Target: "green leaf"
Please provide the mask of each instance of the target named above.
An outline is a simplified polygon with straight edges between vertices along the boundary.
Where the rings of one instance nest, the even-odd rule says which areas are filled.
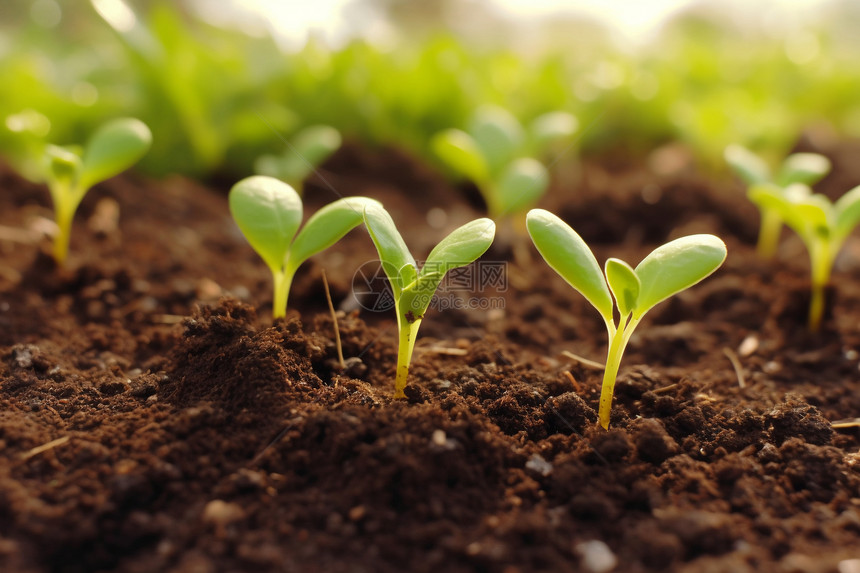
[[[296,269],[305,261],[312,256],[333,245],[351,230],[363,222],[365,208],[369,206],[382,207],[378,201],[364,197],[350,197],[340,199],[323,207],[310,217],[293,242],[290,248],[287,266],[291,269]]]
[[[531,158],[521,158],[512,162],[506,167],[495,186],[495,197],[490,201],[494,217],[519,213],[534,205],[547,190],[549,183],[549,175],[544,166],[536,160]]]
[[[415,261],[395,225],[390,215],[382,206],[369,205],[364,208],[364,221],[373,242],[378,252],[382,264],[394,294],[395,299],[399,299],[403,288],[414,282],[417,275]]]
[[[253,169],[255,174],[272,177],[284,180],[289,178],[284,176],[281,164],[283,160],[282,158],[272,154],[266,154],[259,157],[255,160]]]
[[[761,209],[773,209],[781,214],[785,209],[784,204],[789,202],[784,196],[784,191],[775,185],[768,183],[750,185],[746,196],[756,205]]]
[[[849,235],[860,220],[860,186],[857,186],[840,197],[834,204],[835,219],[835,235],[840,239]]]
[[[791,218],[784,217],[786,223],[793,227],[802,236],[808,233],[814,233],[818,235],[830,235],[830,228],[833,217],[833,205],[824,195],[814,194],[799,201],[790,203],[790,208],[793,212]],[[798,223],[794,223],[794,219],[798,219]]]
[[[468,131],[475,141],[485,159],[490,173],[495,172],[512,160],[523,144],[524,136],[522,127],[513,115],[505,109],[495,106],[483,106],[477,110],[470,124]]]
[[[640,281],[633,268],[628,264],[620,259],[610,258],[605,262],[605,273],[607,282],[612,293],[615,299],[622,319],[630,314],[636,308],[641,286]]]
[[[724,261],[727,253],[725,243],[713,235],[701,234],[683,237],[672,241],[652,251],[634,270],[639,278],[641,285],[637,306],[634,312],[634,318],[638,319],[657,304],[673,295],[694,285],[714,272]]]
[[[60,183],[71,188],[74,184],[78,177],[81,166],[81,157],[73,150],[68,148],[52,145],[47,145],[45,151],[46,169],[50,180]]]
[[[229,205],[232,216],[252,247],[263,259],[273,272],[280,271],[283,267],[293,239],[301,222],[303,209],[300,197],[291,186],[275,178],[257,175],[246,178],[235,184],[229,194]]]
[[[480,185],[488,178],[488,168],[485,160],[474,139],[466,133],[457,129],[447,129],[435,135],[431,141],[431,147],[433,151],[450,169]]]
[[[495,224],[491,219],[481,218],[470,222],[456,229],[436,245],[429,255],[418,277],[424,277],[432,273],[437,273],[442,276],[450,270],[470,264],[486,252],[492,243],[495,235]]]
[[[78,187],[84,192],[95,184],[114,176],[127,169],[139,160],[147,151],[151,145],[152,137],[150,130],[143,122],[133,118],[125,118],[112,121],[98,129],[93,135],[87,144],[83,155],[81,177]]]
[[[783,221],[797,233],[805,242],[822,233],[829,234],[830,222],[832,218],[833,206],[825,196],[818,194],[812,194],[811,190],[806,184],[794,183],[782,190],[774,185],[757,185],[750,188],[748,195],[751,200],[762,209],[769,209],[779,214]]]
[[[775,182],[780,186],[784,187],[794,183],[802,183],[807,185],[811,185],[817,182],[825,176],[831,170],[831,163],[827,158],[819,154],[813,153],[796,153],[787,157],[780,169]]]
[[[729,145],[724,152],[724,156],[727,162],[739,177],[748,185],[764,183],[769,182],[771,178],[771,173],[767,164],[759,157],[747,149],[739,145]]]
[[[538,117],[531,123],[530,132],[533,145],[539,150],[548,145],[554,142],[569,139],[575,134],[579,127],[579,123],[576,117],[568,112],[560,111],[555,111],[544,114]]]
[[[552,268],[575,289],[581,293],[598,311],[605,320],[613,321],[613,301],[604,276],[592,252],[582,238],[568,225],[557,216],[543,209],[532,209],[527,216],[527,229],[535,246],[547,263]]]
[[[316,125],[305,128],[294,137],[293,145],[296,151],[311,168],[318,166],[341,146],[342,140],[340,132],[333,127],[325,125]],[[290,149],[288,153],[293,152]]]

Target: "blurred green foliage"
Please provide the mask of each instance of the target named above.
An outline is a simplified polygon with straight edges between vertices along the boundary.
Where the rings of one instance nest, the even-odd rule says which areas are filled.
[[[447,128],[466,129],[471,114],[482,105],[493,104],[512,111],[524,125],[550,110],[564,110],[578,118],[577,151],[595,153],[616,149],[639,155],[673,139],[687,143],[706,165],[722,166],[722,149],[735,142],[774,157],[785,155],[805,126],[822,123],[837,133],[860,135],[860,68],[853,63],[860,39],[852,32],[860,18],[850,2],[837,3],[824,24],[777,33],[752,26],[742,30],[721,17],[690,13],[671,21],[656,40],[633,51],[615,45],[590,22],[571,20],[546,23],[555,47],[531,50],[501,41],[484,45],[456,30],[414,31],[416,20],[392,41],[376,43],[355,39],[336,49],[313,37],[297,49],[286,50],[270,37],[216,26],[182,3],[154,0],[131,2],[127,0],[4,0],[0,13],[0,149],[0,154],[28,177],[41,179],[35,159],[46,145],[78,141],[111,116],[135,115],[151,126],[155,144],[140,166],[155,175],[177,172],[202,177],[223,174],[233,177],[249,174],[256,157],[285,152],[284,141],[310,125],[329,124],[351,141],[399,146],[433,161],[430,143],[433,134]]]

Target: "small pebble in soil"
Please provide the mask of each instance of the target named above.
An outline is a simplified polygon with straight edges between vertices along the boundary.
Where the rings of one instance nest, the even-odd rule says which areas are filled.
[[[553,471],[553,465],[538,454],[534,454],[525,464],[526,469],[533,471],[544,477],[548,476]]]
[[[355,522],[359,521],[364,518],[367,512],[366,507],[362,505],[357,506],[349,510],[348,517],[351,521]]]
[[[216,499],[209,502],[205,506],[202,514],[202,518],[205,523],[214,525],[219,529],[244,518],[245,514],[244,510],[237,504]]]
[[[774,361],[770,361],[765,363],[763,367],[764,372],[769,374],[773,374],[781,370],[781,365]]]
[[[759,347],[759,342],[758,338],[754,335],[749,335],[742,341],[738,348],[738,352],[739,356],[744,357],[750,356],[756,352]]]
[[[435,447],[447,450],[454,450],[457,446],[457,441],[448,438],[446,432],[440,429],[437,429],[433,431],[431,438],[431,442]]]
[[[13,358],[16,364],[20,368],[32,368],[34,351],[38,353],[38,348],[34,346],[28,345],[26,346],[20,346],[13,349]]]
[[[584,570],[594,573],[605,573],[615,568],[618,562],[617,558],[610,548],[603,542],[599,540],[592,540],[576,544],[575,551],[581,558],[581,564]]]

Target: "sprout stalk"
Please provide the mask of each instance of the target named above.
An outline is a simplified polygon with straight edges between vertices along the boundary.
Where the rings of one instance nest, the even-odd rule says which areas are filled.
[[[285,317],[289,292],[294,275],[289,269],[272,269],[274,284],[273,317],[274,319]]]
[[[55,181],[50,187],[51,195],[53,200],[55,213],[55,221],[57,225],[57,235],[54,240],[52,250],[52,255],[58,266],[62,267],[68,256],[73,219],[77,208],[77,203],[71,204],[66,198],[72,196],[71,187],[66,181]]]
[[[394,399],[406,398],[404,391],[407,384],[409,368],[417,335],[422,319],[412,317],[412,320],[401,312],[398,304],[397,310],[399,335],[398,356],[395,383],[395,388]]]
[[[812,247],[810,254],[812,267],[811,272],[812,276],[811,295],[808,326],[811,332],[818,332],[823,318],[825,303],[825,291],[829,278],[834,260],[834,254],[839,248],[830,249],[824,241],[816,241]]]
[[[772,259],[776,253],[783,224],[783,220],[779,213],[771,209],[763,209],[761,215],[761,219],[759,235],[757,245],[757,251],[760,257],[767,259]]]
[[[605,429],[609,428],[611,408],[615,384],[622,357],[631,336],[639,320],[628,316],[620,322],[620,326],[617,330],[612,322],[607,322],[610,344],[608,351],[601,391],[598,416],[599,424]]]

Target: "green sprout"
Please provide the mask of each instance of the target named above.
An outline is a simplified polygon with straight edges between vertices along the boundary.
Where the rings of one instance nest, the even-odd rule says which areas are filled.
[[[286,182],[301,192],[304,180],[324,161],[334,153],[342,144],[341,134],[337,129],[324,125],[315,125],[300,131],[290,143],[288,149],[282,155],[264,155],[258,158],[255,164],[255,172],[260,175],[264,175],[274,177]]]
[[[47,145],[44,152],[45,174],[53,203],[58,230],[53,245],[53,256],[58,265],[62,266],[67,258],[73,218],[80,203],[91,187],[122,172],[137,162],[150,148],[152,137],[149,128],[139,120],[132,118],[123,118],[108,122],[95,131],[82,151],[78,146],[63,146]]]
[[[477,219],[454,230],[432,249],[420,271],[388,212],[380,206],[368,206],[364,213],[365,224],[377,250],[394,297],[399,335],[398,357],[395,381],[394,398],[404,398],[410,363],[419,327],[439,285],[448,271],[470,264],[482,255],[492,244],[495,234],[495,224],[488,218]]]
[[[534,209],[527,214],[527,229],[538,251],[552,268],[598,310],[605,322],[609,337],[609,345],[599,405],[599,424],[608,430],[613,391],[622,355],[633,332],[646,312],[665,299],[696,284],[719,268],[726,256],[726,247],[720,239],[712,235],[703,234],[687,236],[674,240],[655,249],[634,269],[620,259],[610,258],[605,263],[605,277],[594,255],[582,238],[556,215],[542,209]],[[619,319],[617,325],[614,319],[614,307],[618,310]]]
[[[782,188],[767,183],[753,186],[749,192],[750,199],[761,208],[772,211],[797,233],[806,246],[810,257],[811,275],[811,297],[808,323],[810,331],[815,332],[819,329],[823,316],[825,288],[829,281],[834,261],[846,239],[860,220],[860,185],[842,196],[834,204],[822,194],[814,194],[807,185],[799,183]]]
[[[295,274],[300,265],[312,256],[333,245],[351,230],[362,222],[365,207],[380,205],[377,201],[364,197],[350,197],[340,199],[322,208],[309,218],[302,229],[298,232],[303,216],[303,205],[298,193],[288,184],[271,177],[257,175],[246,178],[235,184],[229,194],[230,211],[238,226],[252,247],[260,256],[272,272],[274,285],[273,318],[285,317],[289,291]]]
[[[432,150],[451,171],[476,183],[484,199],[491,217],[496,220],[522,212],[535,204],[548,188],[549,178],[547,170],[541,162],[527,155],[543,156],[547,150],[570,138],[579,126],[575,117],[565,112],[550,112],[533,121],[528,131],[506,110],[491,105],[478,109],[467,130],[448,129],[436,134],[431,141]]]
[[[789,155],[783,162],[775,175],[763,159],[740,145],[730,145],[725,150],[724,155],[727,162],[743,182],[747,184],[749,191],[754,186],[766,184],[772,185],[776,189],[784,189],[793,184],[799,183],[811,185],[822,179],[831,170],[831,163],[825,156],[813,153],[797,153]],[[761,257],[769,259],[775,255],[784,220],[776,210],[756,203],[760,210],[761,219],[757,250]]]

